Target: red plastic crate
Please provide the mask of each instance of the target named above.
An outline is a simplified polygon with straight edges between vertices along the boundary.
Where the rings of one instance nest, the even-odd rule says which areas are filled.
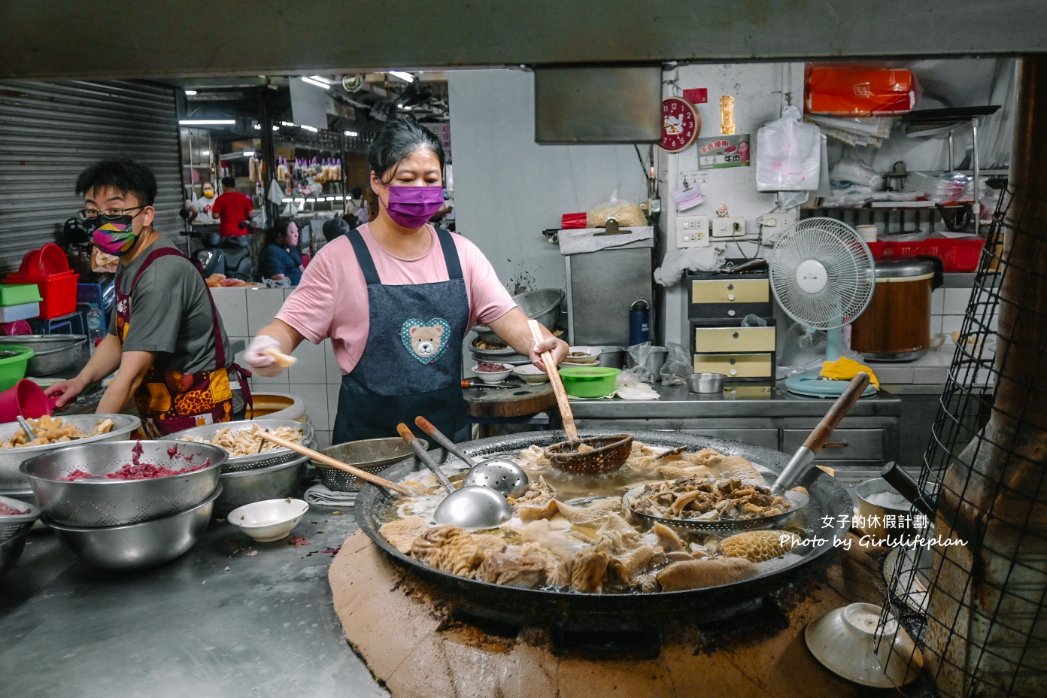
[[[942,260],[944,272],[972,272],[977,270],[980,256],[985,240],[980,238],[933,238],[917,241],[877,241],[867,243],[875,260],[881,261],[922,256],[934,256]]]
[[[27,253],[23,258],[19,272],[8,274],[5,279],[5,283],[36,283],[42,297],[39,318],[50,319],[70,314],[76,311],[78,274],[70,269],[64,252],[59,246],[49,243],[42,247]]]

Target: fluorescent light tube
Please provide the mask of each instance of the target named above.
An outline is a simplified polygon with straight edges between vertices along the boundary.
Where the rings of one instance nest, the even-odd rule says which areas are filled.
[[[414,76],[409,73],[405,71],[389,71],[389,74],[402,80],[406,82],[410,83],[414,81]]]
[[[184,92],[186,96],[195,96],[199,93],[198,92],[197,90],[192,90],[188,89],[184,91]]]
[[[301,77],[300,79],[304,82],[311,85],[319,87],[326,90],[330,90],[330,85],[319,81],[309,77]]]
[[[237,122],[233,119],[183,119],[178,121],[180,125],[233,125]]]
[[[357,133],[359,132],[346,130],[345,132],[344,130],[344,135],[350,137],[356,137],[360,134]]]

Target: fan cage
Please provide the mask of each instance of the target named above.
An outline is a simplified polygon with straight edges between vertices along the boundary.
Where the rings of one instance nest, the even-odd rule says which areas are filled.
[[[1024,695],[1030,686],[1047,686],[1047,583],[1047,549],[1042,494],[1047,483],[1047,458],[1042,451],[1030,458],[1029,445],[985,432],[994,410],[1016,427],[1016,433],[1029,426],[1043,434],[1042,407],[1032,402],[1047,369],[1047,300],[1042,293],[1047,286],[1047,198],[1011,187],[1001,193],[992,220],[919,477],[919,487],[925,495],[937,494],[939,504],[931,528],[925,520],[921,536],[933,542],[953,531],[973,532],[969,544],[974,563],[964,561],[960,549],[940,546],[902,548],[889,580],[884,608],[877,631],[878,642],[889,642],[889,661],[912,662],[912,655],[900,656],[889,622],[893,615],[915,640],[925,662],[925,673],[939,695]],[[1021,274],[1020,297],[1002,298],[1025,323],[1041,327],[1027,340],[1020,327],[1000,332],[1001,291],[1009,274]],[[1000,379],[1025,388],[1026,402],[998,401]],[[1022,465],[1033,466],[1021,472],[1038,473],[1016,485]],[[985,575],[985,561],[992,563],[993,577]],[[1014,504],[1025,497],[1026,513]],[[1010,254],[1019,239],[1021,253]],[[915,523],[922,518],[914,509],[911,514]]]
[[[782,234],[775,245],[769,268],[770,284],[776,300],[785,313],[805,326],[820,330],[838,329],[861,315],[871,300],[875,285],[875,266],[870,248],[853,228],[835,219],[822,217],[801,220]],[[827,276],[825,285],[819,292],[808,292],[800,288],[797,279],[797,269],[807,260],[815,260],[823,266]]]

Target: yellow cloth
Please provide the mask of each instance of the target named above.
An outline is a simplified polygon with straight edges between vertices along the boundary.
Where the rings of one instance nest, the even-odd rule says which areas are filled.
[[[835,361],[824,361],[821,372],[821,377],[834,380],[849,380],[854,377],[857,373],[862,372],[866,373],[869,377],[870,383],[876,390],[879,390],[879,381],[872,369],[865,365],[846,357],[842,357]]]

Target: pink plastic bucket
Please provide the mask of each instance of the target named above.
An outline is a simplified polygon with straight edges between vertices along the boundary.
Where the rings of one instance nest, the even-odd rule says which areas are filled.
[[[14,386],[0,393],[0,423],[15,422],[18,416],[26,418],[38,418],[52,413],[53,406],[52,402],[35,382],[23,378]]]

